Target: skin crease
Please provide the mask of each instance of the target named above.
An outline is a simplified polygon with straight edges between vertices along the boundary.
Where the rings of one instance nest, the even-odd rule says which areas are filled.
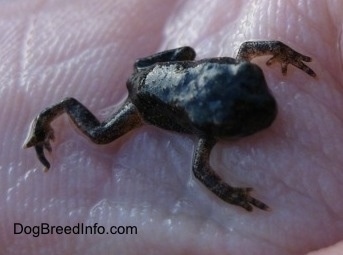
[[[236,1],[181,1],[151,1],[143,3],[139,1],[7,1],[0,2],[0,105],[2,112],[0,119],[1,145],[0,162],[0,254],[162,254],[303,254],[339,243],[334,246],[311,254],[337,254],[342,251],[343,216],[343,176],[341,153],[343,148],[342,29],[342,1]],[[125,81],[131,72],[134,60],[164,49],[187,45],[194,47],[199,58],[219,56],[235,56],[241,42],[257,39],[278,39],[314,60],[309,64],[319,76],[316,80],[291,66],[286,77],[282,75],[280,65],[265,67],[266,58],[255,60],[264,70],[268,84],[274,94],[279,106],[279,116],[269,129],[238,141],[219,143],[212,152],[211,165],[228,182],[237,186],[249,186],[254,188],[253,196],[265,202],[273,209],[269,212],[255,210],[249,213],[238,207],[223,203],[203,187],[191,174],[191,156],[195,140],[190,136],[165,131],[149,126],[145,126],[106,146],[93,145],[78,133],[66,117],[54,121],[56,140],[52,145],[53,153],[48,157],[53,167],[45,174],[32,149],[25,150],[21,148],[32,120],[42,109],[68,96],[76,97],[101,119],[105,119],[126,97]],[[80,222],[89,225],[137,225],[139,235],[42,235],[36,238],[31,235],[13,235],[13,222],[34,226],[45,222],[51,225],[73,226]]]

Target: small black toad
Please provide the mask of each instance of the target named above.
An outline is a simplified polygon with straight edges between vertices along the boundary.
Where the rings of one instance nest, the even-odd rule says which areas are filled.
[[[193,160],[193,173],[209,190],[228,203],[240,206],[251,212],[254,206],[265,211],[269,207],[262,202],[250,196],[251,188],[241,188],[233,187],[224,182],[212,169],[209,163],[210,151],[219,139],[248,136],[270,126],[277,114],[277,103],[268,88],[262,70],[256,65],[250,62],[252,58],[263,55],[273,55],[268,61],[267,65],[277,62],[281,63],[282,74],[286,74],[288,64],[292,64],[315,78],[315,73],[302,62],[310,62],[311,58],[300,54],[281,42],[275,41],[243,42],[236,58],[223,57],[195,60],[195,51],[190,47],[183,47],[165,51],[137,60],[134,65],[133,73],[127,82],[129,95],[126,101],[120,109],[102,123],[84,106],[74,98],[67,98],[41,112],[32,123],[31,131],[25,144],[26,148],[34,146],[39,160],[48,169],[50,165],[44,154],[44,149],[51,151],[50,140],[54,140],[54,133],[50,125],[53,120],[63,113],[67,113],[76,126],[93,142],[99,144],[109,143],[145,123],[154,125],[164,129],[195,135],[199,138]]]

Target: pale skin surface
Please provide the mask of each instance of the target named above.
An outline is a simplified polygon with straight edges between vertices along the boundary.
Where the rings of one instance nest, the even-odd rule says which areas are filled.
[[[1,1],[0,6],[0,106],[2,110],[0,117],[2,140],[0,183],[0,254],[104,254],[115,251],[119,254],[260,254],[304,254],[339,242],[343,235],[343,173],[341,156],[343,148],[342,29],[342,1],[317,1],[310,4],[287,1],[276,4],[277,1],[243,1],[210,2],[188,1],[176,5],[173,1],[151,1],[143,5],[136,1],[100,1],[82,1]],[[126,94],[125,83],[135,59],[168,48],[189,45],[196,49],[198,58],[220,56],[234,56],[240,43],[252,39],[278,39],[314,60],[309,64],[316,72],[319,78],[315,79],[290,66],[287,76],[282,76],[280,66],[264,67],[265,58],[257,60],[265,72],[267,81],[279,104],[279,114],[274,124],[267,130],[239,141],[219,143],[212,152],[211,165],[225,180],[233,185],[254,187],[254,196],[264,201],[273,209],[269,212],[255,210],[249,213],[240,208],[224,203],[205,189],[191,174],[191,160],[194,141],[192,137],[145,126],[106,146],[93,145],[79,134],[65,116],[54,123],[56,141],[52,144],[51,169],[45,174],[33,151],[21,149],[32,119],[44,108],[68,96],[76,97],[101,119],[109,115],[114,104],[120,105]],[[30,235],[13,235],[13,222],[32,226],[44,223],[73,226],[78,223],[107,226],[118,225],[137,225],[139,235],[45,235],[35,238]],[[342,244],[313,254],[338,254],[342,249]]]

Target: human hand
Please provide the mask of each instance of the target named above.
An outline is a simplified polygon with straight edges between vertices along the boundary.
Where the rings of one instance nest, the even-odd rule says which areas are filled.
[[[1,1],[0,6],[0,41],[1,125],[2,143],[0,185],[2,197],[0,211],[1,227],[0,254],[109,254],[152,254],[303,254],[338,242],[342,236],[341,218],[343,207],[341,200],[343,175],[340,159],[343,142],[342,117],[342,57],[340,35],[342,19],[340,3],[293,1],[262,1],[258,3],[245,1],[208,2],[190,1],[179,3],[172,1],[83,1],[57,1]],[[315,79],[290,66],[287,76],[283,77],[278,66],[266,67],[263,59],[255,60],[264,70],[268,84],[278,101],[279,113],[274,124],[263,132],[234,142],[222,142],[213,149],[211,163],[215,171],[233,186],[254,186],[254,196],[268,204],[273,209],[269,212],[255,210],[251,213],[223,202],[211,194],[191,174],[191,160],[194,143],[191,137],[162,130],[149,126],[142,127],[107,146],[97,146],[90,143],[76,132],[65,116],[53,123],[56,137],[50,158],[52,166],[48,173],[43,173],[33,150],[21,150],[31,121],[42,109],[68,96],[76,97],[102,119],[109,115],[113,104],[120,105],[126,94],[125,82],[131,71],[135,59],[168,48],[189,45],[196,49],[199,58],[221,56],[234,56],[242,41],[278,39],[314,60],[309,64],[319,76]],[[45,222],[51,225],[72,226],[78,223],[93,226],[95,222],[102,226],[123,225],[138,226],[138,235],[41,235],[37,237],[23,234],[13,235],[13,225],[15,221],[31,227]]]

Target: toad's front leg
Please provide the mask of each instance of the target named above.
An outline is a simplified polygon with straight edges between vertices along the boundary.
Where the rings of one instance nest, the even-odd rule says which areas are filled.
[[[54,132],[50,125],[53,120],[63,113],[67,113],[75,125],[93,142],[99,144],[104,144],[109,143],[133,129],[143,124],[136,107],[129,100],[112,116],[108,120],[101,122],[84,106],[74,98],[66,98],[61,102],[46,109],[37,116],[33,122],[31,128],[29,135],[24,144],[26,148],[34,146],[39,160],[49,170],[50,164],[44,154],[44,149],[51,151],[50,140],[54,140]]]
[[[317,77],[316,76],[315,72],[309,67],[302,62],[311,62],[311,58],[302,54],[297,52],[288,46],[283,43],[279,41],[249,41],[245,42],[241,45],[238,53],[236,59],[241,60],[249,61],[254,58],[259,56],[268,55],[274,55],[267,61],[266,65],[270,65],[275,62],[281,63],[281,69],[283,74],[286,75],[287,71],[287,65],[290,64],[295,66],[308,74],[313,77]]]
[[[268,210],[269,208],[266,204],[250,196],[249,194],[252,190],[252,188],[238,188],[232,187],[223,181],[212,169],[209,164],[210,152],[214,145],[216,141],[213,139],[201,138],[198,142],[193,161],[193,172],[196,178],[200,180],[205,186],[220,198],[229,203],[242,207],[248,211],[252,211],[254,206],[262,210]]]

